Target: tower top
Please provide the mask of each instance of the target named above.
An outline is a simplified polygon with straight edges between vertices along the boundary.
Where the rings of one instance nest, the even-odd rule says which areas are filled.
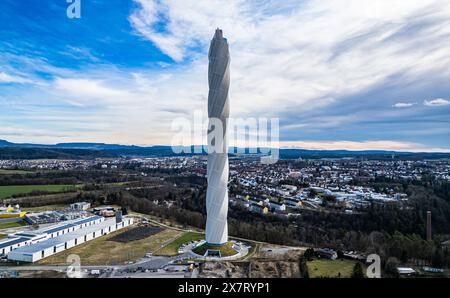
[[[215,36],[213,37],[218,38],[223,38],[223,31],[221,29],[217,28],[215,32]]]

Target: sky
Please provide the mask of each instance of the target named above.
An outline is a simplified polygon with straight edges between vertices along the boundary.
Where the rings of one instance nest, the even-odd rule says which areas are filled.
[[[192,119],[195,110],[206,113],[208,87],[207,82],[208,46],[216,28],[221,28],[230,45],[231,67],[230,103],[232,118],[278,118],[280,125],[280,146],[319,149],[426,151],[450,152],[450,2],[445,0],[332,0],[182,0],[81,0],[81,18],[67,18],[67,0],[1,0],[0,8],[0,139],[29,143],[96,142],[145,145],[170,144],[173,138],[173,121],[181,117]],[[193,143],[199,144],[205,140],[194,139]]]

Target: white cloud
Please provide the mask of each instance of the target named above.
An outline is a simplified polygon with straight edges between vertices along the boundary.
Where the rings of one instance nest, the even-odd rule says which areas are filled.
[[[441,98],[437,98],[435,99],[429,100],[425,100],[424,103],[424,105],[430,107],[445,106],[450,105],[450,100],[448,100]]]
[[[125,105],[130,104],[130,100],[136,99],[127,88],[116,87],[112,87],[102,80],[90,79],[59,78],[56,78],[53,83],[53,92],[62,97],[67,98],[65,101],[72,105],[77,106],[108,104],[114,104]]]
[[[30,83],[31,81],[29,79],[18,76],[10,75],[4,72],[0,72],[0,83],[19,83],[21,84],[26,83]]]
[[[232,117],[279,117],[284,121],[280,137],[284,138],[283,131],[294,133],[296,129],[317,128],[317,134],[328,132],[330,128],[347,127],[368,119],[382,121],[397,118],[399,114],[413,113],[416,109],[402,110],[392,109],[375,114],[378,104],[385,110],[387,102],[371,102],[369,110],[362,103],[367,99],[360,97],[343,102],[346,97],[379,87],[385,82],[389,82],[389,88],[395,87],[395,77],[401,73],[403,86],[416,86],[441,79],[447,80],[450,75],[450,38],[450,2],[429,0],[389,1],[334,0],[330,1],[312,0],[308,1],[244,0],[227,1],[219,0],[134,0],[138,5],[128,19],[136,32],[147,39],[175,61],[168,64],[162,63],[159,70],[129,69],[101,64],[84,65],[80,71],[54,67],[44,58],[38,61],[16,56],[30,73],[37,71],[52,74],[56,79],[41,87],[41,92],[33,97],[38,104],[42,101],[54,107],[63,102],[71,106],[63,114],[58,108],[40,113],[31,113],[26,117],[38,117],[59,126],[85,122],[86,128],[99,129],[94,132],[73,133],[73,140],[82,140],[144,144],[169,144],[173,133],[170,128],[173,119],[180,116],[191,117],[194,110],[206,111],[207,81],[207,49],[216,27],[222,28],[230,43],[231,55],[231,83],[230,96]],[[71,48],[71,54],[79,54],[93,61],[90,51],[80,48]],[[351,113],[333,108],[348,106],[361,110]],[[392,106],[398,108],[412,106],[410,102],[399,102]],[[285,116],[288,112],[301,120],[295,122]],[[383,144],[363,143],[362,145],[381,148]],[[407,98],[410,95],[396,94],[397,98]]]
[[[291,142],[287,141],[279,143],[281,148],[298,148],[314,150],[350,150],[354,151],[371,150],[382,150],[406,152],[450,152],[450,149],[446,148],[439,148],[429,147],[422,144],[411,142],[404,142],[384,140],[380,140],[378,141],[308,141],[297,141]]]
[[[414,103],[398,102],[400,103],[396,103],[392,106],[395,108],[408,108],[413,106],[414,104]]]
[[[134,0],[139,6],[128,19],[136,31],[153,43],[176,61],[196,61],[204,69],[207,64],[206,52],[215,28],[220,27],[230,42],[232,79],[230,97],[234,115],[278,115],[294,109],[300,114],[306,111],[325,107],[339,98],[366,90],[399,73],[403,74],[405,83],[426,75],[446,77],[450,74],[450,57],[447,53],[450,46],[450,40],[443,37],[450,32],[450,3],[430,0],[396,1],[372,1],[348,0],[326,1],[248,1],[190,0],[178,1]],[[417,21],[415,31],[409,28]],[[167,23],[161,27],[162,21]]]

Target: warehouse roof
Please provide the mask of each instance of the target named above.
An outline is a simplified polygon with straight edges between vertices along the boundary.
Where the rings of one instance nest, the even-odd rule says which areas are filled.
[[[46,233],[50,234],[56,232],[82,224],[86,223],[102,218],[101,216],[95,216],[97,215],[86,218],[80,219],[78,219],[66,222],[65,223],[58,226],[54,226],[47,228],[41,229],[33,232],[38,233]]]
[[[54,246],[57,246],[69,241],[100,230],[106,228],[115,224],[117,220],[113,219],[109,219],[100,223],[81,229],[76,230],[60,236],[56,237],[34,244],[27,246],[21,247],[13,251],[12,253],[25,253],[30,254],[38,252]]]
[[[29,239],[23,238],[8,238],[1,241],[0,242],[0,249],[2,249],[16,244],[19,243],[27,241]]]

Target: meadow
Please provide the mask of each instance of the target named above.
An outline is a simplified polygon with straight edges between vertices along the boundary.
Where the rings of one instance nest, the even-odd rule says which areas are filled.
[[[8,198],[14,195],[23,194],[28,194],[35,191],[52,192],[62,192],[71,190],[75,189],[75,185],[9,185],[7,186],[0,186],[0,199]]]
[[[331,260],[325,259],[316,259],[307,263],[309,275],[310,278],[350,278],[353,271],[353,267],[354,267],[357,261],[344,259]]]

